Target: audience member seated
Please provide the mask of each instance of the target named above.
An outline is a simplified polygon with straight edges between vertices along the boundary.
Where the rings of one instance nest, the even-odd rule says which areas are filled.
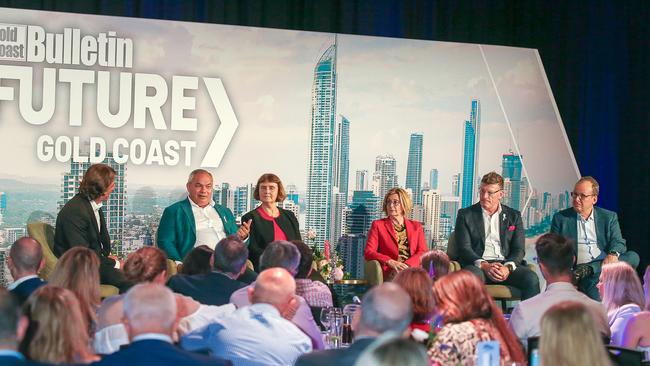
[[[14,296],[7,290],[0,288],[0,365],[15,366],[36,366],[45,364],[32,362],[25,359],[25,355],[18,351],[18,346],[25,334],[28,324],[27,318],[21,314],[20,305],[17,300],[16,296]]]
[[[37,274],[44,265],[43,254],[40,244],[34,239],[27,237],[21,237],[12,244],[7,261],[7,266],[11,275],[14,280],[7,288],[18,300],[21,306],[31,293],[46,282],[39,278]]]
[[[571,270],[575,259],[575,252],[574,243],[565,237],[555,233],[548,233],[541,236],[536,242],[535,247],[539,268],[547,283],[545,291],[527,300],[520,302],[514,309],[510,318],[510,325],[521,342],[526,346],[528,337],[540,337],[540,323],[543,313],[554,305],[567,300],[580,302],[590,311],[597,328],[604,336],[609,337],[610,331],[605,308],[601,303],[590,298],[576,289],[572,283],[572,274]]]
[[[177,366],[182,365],[195,366],[210,366],[233,365],[230,361],[223,360],[188,352],[176,347],[172,343],[172,339],[177,323],[177,304],[174,294],[167,288],[160,284],[154,283],[142,283],[131,288],[123,298],[124,314],[123,322],[128,334],[130,342],[129,346],[103,358],[100,362],[96,363],[97,366],[120,366],[124,365],[137,366]]]
[[[324,283],[319,281],[315,281],[310,278],[312,270],[313,256],[313,250],[303,242],[298,240],[291,241],[298,249],[300,253],[300,263],[295,277],[296,287],[296,294],[304,298],[308,305],[312,307],[329,307],[333,306],[332,293],[328,286]]]
[[[576,248],[576,267],[575,272],[579,290],[585,293],[593,299],[600,300],[599,293],[596,286],[603,265],[620,261],[626,262],[636,269],[639,263],[639,257],[637,253],[627,250],[626,242],[622,235],[616,213],[596,206],[599,193],[599,184],[593,177],[587,176],[579,179],[571,193],[573,207],[555,213],[553,217],[550,231],[564,236],[574,241]]]
[[[20,347],[23,354],[32,361],[56,364],[86,364],[100,359],[91,351],[86,319],[82,315],[79,303],[73,292],[67,289],[50,285],[45,285],[36,290],[28,299],[23,308],[24,314],[29,321],[25,336],[22,340]]]
[[[206,245],[201,245],[192,249],[185,257],[182,264],[178,266],[179,270],[178,273],[188,275],[209,274],[212,270],[212,258],[214,251],[213,249]]]
[[[430,278],[434,282],[441,277],[449,273],[450,267],[450,260],[447,254],[440,250],[434,249],[423,254],[421,258],[421,267],[428,273]]]
[[[480,201],[472,206],[458,210],[455,228],[455,237],[461,266],[479,277],[484,283],[493,284],[501,284],[514,287],[520,290],[522,299],[528,299],[540,293],[539,278],[525,263],[524,259],[525,251],[525,236],[521,213],[500,203],[505,195],[503,177],[495,172],[490,172],[482,177],[479,191]]]
[[[277,203],[286,200],[286,194],[282,183],[277,175],[270,173],[266,173],[259,177],[253,193],[253,198],[261,202],[260,206],[243,215],[241,219],[242,225],[246,224],[250,225],[250,233],[248,241],[249,253],[249,258],[256,270],[260,271],[259,260],[261,255],[270,242],[281,240],[301,240],[299,223],[293,212],[282,208],[278,207]]]
[[[300,260],[300,253],[296,246],[290,242],[284,241],[274,241],[267,246],[260,258],[260,270],[264,270],[277,267],[283,268],[293,275],[296,275]],[[314,319],[310,308],[305,299],[300,296],[296,295],[297,304],[297,308],[283,315],[289,319],[310,338],[314,349],[324,349],[324,343],[319,329]],[[250,305],[250,298],[247,294],[254,285],[250,285],[234,292],[230,298],[230,302],[239,308],[245,306]]]
[[[247,285],[237,280],[240,275],[246,270],[246,261],[248,257],[248,250],[246,246],[238,237],[233,235],[222,239],[217,245],[211,258],[213,269],[210,273],[206,274],[188,275],[178,274],[170,278],[167,285],[175,292],[191,297],[195,300],[203,304],[210,305],[220,305],[227,304],[233,292]]]
[[[100,261],[97,255],[90,249],[83,247],[74,247],[65,252],[62,257],[58,260],[55,268],[50,277],[50,284],[54,286],[65,288],[73,292],[78,300],[82,316],[85,322],[88,336],[92,337],[96,328],[96,312],[101,301],[100,292],[100,284],[99,273]]]
[[[386,282],[371,289],[363,296],[361,306],[355,313],[352,320],[352,328],[354,335],[354,342],[347,348],[333,349],[313,352],[299,356],[295,366],[353,366],[362,353],[382,334],[389,333],[393,336],[404,334],[412,318],[411,302],[406,291],[394,283]]]
[[[261,272],[253,286],[249,291],[251,305],[240,308],[230,316],[222,319],[194,333],[189,334],[181,338],[181,344],[185,349],[194,350],[207,348],[216,356],[232,360],[234,365],[292,365],[300,355],[312,350],[311,340],[293,324],[281,315],[296,307],[295,288],[295,282],[292,275],[282,268],[271,268]]]
[[[541,334],[539,344],[540,365],[583,366],[611,366],[610,359],[602,341],[602,337],[589,311],[585,305],[579,302],[566,301],[550,307],[544,314],[541,320]]]
[[[96,352],[100,354],[110,354],[117,351],[121,346],[129,343],[127,331],[122,323],[123,313],[124,295],[119,295],[105,299],[98,311],[98,330],[95,334],[93,345]],[[167,257],[160,249],[153,247],[143,247],[130,254],[124,264],[124,272],[127,279],[133,283],[152,283],[164,285],[166,280]],[[221,306],[210,306],[201,304],[189,297],[178,294],[174,294],[177,305],[177,317],[180,321],[176,330],[180,335],[202,327],[218,318],[231,313],[236,309],[232,304]],[[178,336],[174,334],[173,339],[177,340]]]
[[[623,332],[628,321],[633,315],[641,311],[645,304],[642,286],[635,270],[628,264],[624,262],[617,262],[615,263],[603,265],[600,276],[600,280],[597,285],[603,304],[607,311],[608,320],[611,332],[611,340],[610,344],[617,346],[622,344],[623,336]]]
[[[364,256],[367,261],[375,260],[379,262],[382,268],[384,280],[390,280],[400,271],[410,267],[414,267],[420,265],[420,257],[426,250],[426,246],[423,228],[420,222],[406,218],[412,210],[412,202],[407,191],[397,187],[389,190],[383,198],[382,210],[388,217],[373,221],[369,231]]]
[[[428,274],[423,268],[413,267],[404,270],[398,273],[393,282],[402,287],[408,294],[411,300],[413,312],[413,317],[410,324],[411,334],[412,338],[419,342],[426,342],[431,328],[430,322],[434,311],[434,307],[432,287],[433,283]]]
[[[623,334],[622,346],[626,348],[635,349],[645,352],[646,356],[646,359],[650,359],[650,301],[648,301],[648,290],[650,286],[650,265],[646,269],[644,276],[644,285],[643,285],[646,296],[646,303],[643,311],[633,315],[628,321],[625,327]]]
[[[467,271],[463,270],[446,275],[433,284],[433,294],[437,312],[442,319],[443,325],[437,334],[428,352],[432,363],[437,363],[441,365],[475,365],[477,344],[482,341],[499,341],[501,362],[524,362],[525,358],[521,346],[516,337],[509,328],[502,313],[488,293],[486,287],[478,277]]]
[[[406,366],[420,366],[429,364],[426,350],[422,345],[409,340],[397,338],[393,338],[375,346],[374,344],[366,350],[357,361],[355,365],[362,366],[391,366],[395,365]]]

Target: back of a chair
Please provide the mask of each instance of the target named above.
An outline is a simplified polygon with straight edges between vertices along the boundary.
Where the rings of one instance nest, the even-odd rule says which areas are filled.
[[[449,236],[447,246],[447,254],[450,260],[455,261],[457,261],[458,257],[458,251],[456,246],[455,237],[455,233],[456,232],[452,231]]]
[[[29,237],[33,238],[41,245],[43,252],[43,256],[45,264],[43,269],[39,272],[39,276],[44,279],[47,280],[55,268],[58,259],[54,254],[52,250],[54,242],[54,229],[51,225],[41,222],[31,222],[27,224],[27,229]]]
[[[644,357],[644,352],[626,348],[608,345],[606,347],[609,354],[610,358],[614,363],[615,365],[624,366],[634,366],[641,365]]]

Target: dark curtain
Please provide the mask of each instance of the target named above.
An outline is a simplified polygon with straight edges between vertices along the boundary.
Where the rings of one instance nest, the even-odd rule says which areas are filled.
[[[650,121],[647,111],[650,98],[647,68],[650,64],[649,47],[650,1],[502,1],[347,0],[325,0],[135,1],[86,0],[66,1],[0,0],[0,6],[95,14],[178,20],[237,25],[446,41],[480,43],[535,48],[539,51],[575,156],[582,174],[594,176],[601,183],[600,206],[618,211],[623,232],[628,241],[628,247],[640,252],[644,266],[650,258],[650,161]]]

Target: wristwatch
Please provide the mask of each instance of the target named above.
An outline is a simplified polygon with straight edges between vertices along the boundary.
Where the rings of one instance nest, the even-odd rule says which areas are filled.
[[[614,255],[618,258],[620,255],[621,254],[615,251],[611,251],[607,253],[609,254],[607,255]]]

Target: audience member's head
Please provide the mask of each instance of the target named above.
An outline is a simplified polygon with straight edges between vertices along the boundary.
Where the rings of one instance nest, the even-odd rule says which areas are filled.
[[[296,279],[304,279],[308,278],[312,270],[313,256],[313,252],[311,248],[302,241],[298,240],[292,240],[291,242],[298,248],[300,255],[300,260],[297,272],[295,276]]]
[[[413,312],[413,317],[412,322],[417,323],[424,323],[429,321],[434,311],[433,293],[432,288],[433,283],[426,271],[422,268],[412,267],[399,272],[392,282],[402,287],[408,294],[411,300]]]
[[[270,243],[265,249],[260,258],[259,266],[261,272],[266,269],[278,267],[283,268],[290,272],[294,276],[297,272],[300,261],[300,253],[296,245],[287,241],[279,240]]]
[[[435,249],[424,253],[421,257],[421,266],[428,274],[432,281],[436,282],[435,281],[444,275],[448,274],[450,266],[450,260],[447,254],[440,250]]]
[[[167,257],[165,253],[157,247],[145,246],[128,255],[123,267],[123,272],[127,280],[134,283],[148,282],[165,283],[166,279],[167,261]]]
[[[29,275],[36,275],[43,266],[44,264],[42,247],[37,241],[29,237],[21,237],[12,244],[7,261],[7,265],[14,280],[16,280]]]
[[[635,270],[628,264],[624,262],[617,262],[602,266],[600,277],[597,286],[601,296],[603,304],[608,311],[627,304],[635,304],[644,309],[645,301],[642,286]]]
[[[79,302],[73,292],[65,288],[49,285],[45,285],[36,290],[28,299],[23,309],[24,313],[29,320],[27,332],[21,344],[21,350],[24,355],[33,361],[56,364],[86,363],[94,358],[89,346],[88,328],[80,310]]]
[[[200,246],[193,248],[186,256],[183,260],[182,266],[180,268],[179,273],[188,275],[205,274],[212,272],[211,257],[213,256],[214,250],[206,245],[200,245]]]
[[[518,340],[509,327],[505,320],[501,311],[487,291],[485,284],[476,276],[465,270],[460,271],[453,272],[441,278],[433,284],[433,296],[437,311],[445,324],[466,322],[476,319],[485,319],[490,321],[500,334],[508,349],[512,359],[516,361],[525,359]]]
[[[138,335],[148,333],[164,334],[170,336],[173,334],[177,325],[177,304],[176,299],[172,291],[160,284],[152,283],[142,283],[132,287],[125,295],[123,304],[124,312],[124,317],[123,322],[131,340]]]
[[[564,236],[554,233],[548,233],[539,237],[536,242],[535,247],[541,272],[548,281],[553,281],[557,278],[563,278],[570,281],[571,271],[575,256],[575,251],[573,242]]]
[[[397,284],[386,282],[371,289],[363,296],[361,308],[355,312],[352,325],[356,337],[363,336],[376,337],[386,332],[390,332],[396,335],[401,336],[407,329],[413,317],[411,301],[408,293]]]
[[[609,358],[602,342],[602,337],[597,328],[591,313],[582,303],[567,301],[553,306],[546,311],[541,320],[541,333],[539,351],[541,364],[546,365],[578,366],[587,365],[591,366],[610,365]]]
[[[249,297],[252,304],[262,303],[269,304],[275,307],[282,313],[287,309],[295,304],[295,282],[293,277],[289,272],[282,268],[270,268],[261,272],[257,278],[254,284],[249,290]]]
[[[216,245],[213,256],[213,266],[214,270],[230,274],[234,276],[240,276],[246,269],[246,262],[248,258],[248,249],[244,243],[234,234],[223,239]]]
[[[396,338],[392,338],[376,346],[372,345],[362,353],[355,365],[366,366],[391,366],[395,365],[406,366],[418,366],[427,365],[429,361],[426,351],[423,345],[419,344],[407,339]]]
[[[101,300],[100,295],[99,264],[99,259],[95,252],[85,247],[73,247],[65,252],[59,259],[53,272],[49,279],[50,284],[71,290],[77,297],[83,317],[86,329],[89,331],[96,318],[95,311]]]
[[[21,312],[19,304],[17,300],[11,293],[0,287],[0,350],[17,350],[19,342],[23,339],[28,323],[27,318],[21,315]]]

